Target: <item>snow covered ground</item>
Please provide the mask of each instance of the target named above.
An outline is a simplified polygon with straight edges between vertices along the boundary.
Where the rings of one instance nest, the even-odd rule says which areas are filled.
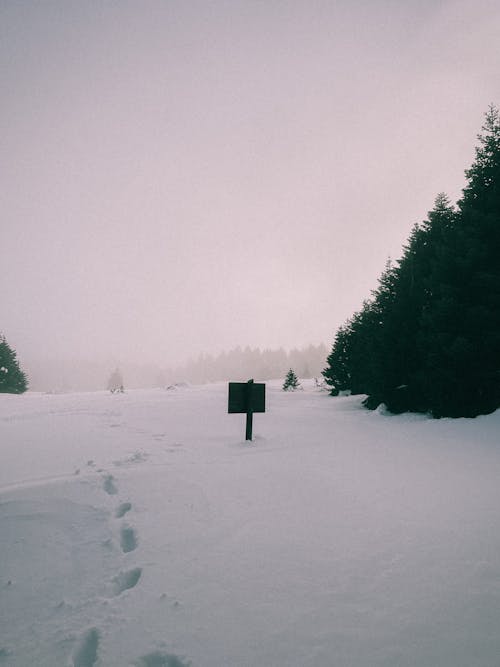
[[[361,409],[359,397],[332,398],[308,386],[304,392],[285,393],[273,382],[268,388],[268,413],[254,416],[254,443],[244,442],[244,415],[226,415],[227,385],[108,393],[0,396],[0,664],[16,667],[255,667],[496,667],[500,664],[500,412],[473,420],[431,420],[421,416],[390,416]]]

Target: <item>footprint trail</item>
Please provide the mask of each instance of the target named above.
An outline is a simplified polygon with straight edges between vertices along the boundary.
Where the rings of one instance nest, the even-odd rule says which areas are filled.
[[[118,489],[115,484],[114,481],[114,477],[111,475],[106,475],[104,478],[103,487],[104,491],[109,495],[115,495],[118,493]]]
[[[73,667],[91,667],[96,663],[98,658],[97,653],[99,642],[99,634],[97,628],[92,628],[84,633],[80,641],[76,647],[72,657],[72,663]]]
[[[120,533],[120,542],[121,548],[124,553],[130,552],[136,549],[138,543],[137,536],[135,531],[132,527],[128,526],[122,526]]]
[[[125,591],[132,588],[136,586],[141,576],[142,572],[142,568],[138,567],[127,571],[119,573],[118,575],[114,577],[113,582],[114,591],[115,595],[119,595]]]
[[[118,507],[115,512],[115,517],[117,518],[121,518],[128,512],[132,509],[132,506],[130,502],[122,502]]]

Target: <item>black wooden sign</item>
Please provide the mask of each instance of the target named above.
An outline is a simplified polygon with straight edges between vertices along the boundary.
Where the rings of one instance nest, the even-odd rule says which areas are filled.
[[[256,412],[261,413],[265,412],[265,384],[261,383],[255,383],[251,382],[251,391],[249,392],[249,382],[229,382],[228,409],[228,413],[247,413],[249,407],[252,412]]]
[[[265,384],[261,383],[255,383],[252,379],[245,383],[239,382],[229,382],[228,407],[228,413],[246,413],[247,417],[246,422],[246,440],[252,440],[253,412],[261,413],[265,412]]]

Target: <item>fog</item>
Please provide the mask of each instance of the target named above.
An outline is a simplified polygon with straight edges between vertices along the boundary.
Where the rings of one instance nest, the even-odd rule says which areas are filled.
[[[255,2],[235,0],[112,2],[11,2],[0,3],[0,88],[2,279],[0,285],[0,328],[28,368],[51,362],[176,365],[202,353],[216,354],[236,347],[289,348],[331,342],[336,328],[368,297],[388,257],[397,258],[413,224],[423,219],[441,190],[458,199],[488,103],[500,101],[500,5],[494,0],[464,1]]]

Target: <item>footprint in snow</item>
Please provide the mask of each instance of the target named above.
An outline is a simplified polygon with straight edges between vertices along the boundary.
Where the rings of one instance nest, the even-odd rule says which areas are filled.
[[[119,492],[114,482],[114,477],[111,475],[106,475],[104,478],[103,487],[104,491],[109,495],[115,495]]]
[[[3,647],[0,647],[0,661],[2,661],[6,659],[13,654],[11,652],[8,648]]]
[[[92,667],[97,661],[97,653],[99,642],[99,634],[96,628],[91,628],[85,632],[76,646],[72,656],[72,661],[73,667]]]
[[[141,657],[132,664],[136,667],[190,667],[191,663],[190,662],[186,662],[178,656],[174,654],[170,654],[158,651],[156,651]]]
[[[132,588],[136,586],[141,576],[142,572],[142,568],[137,567],[125,572],[120,572],[113,580],[113,586],[115,595],[119,595],[125,591]]]
[[[118,507],[115,512],[115,517],[117,518],[121,518],[128,512],[132,509],[132,506],[130,502],[122,502]]]
[[[118,467],[126,465],[126,466],[139,463],[145,462],[148,458],[149,455],[146,452],[138,450],[131,455],[125,458],[113,461],[113,465]]]
[[[130,552],[136,549],[138,542],[136,532],[132,527],[128,526],[123,526],[120,531],[120,542],[121,548],[124,553]]]

